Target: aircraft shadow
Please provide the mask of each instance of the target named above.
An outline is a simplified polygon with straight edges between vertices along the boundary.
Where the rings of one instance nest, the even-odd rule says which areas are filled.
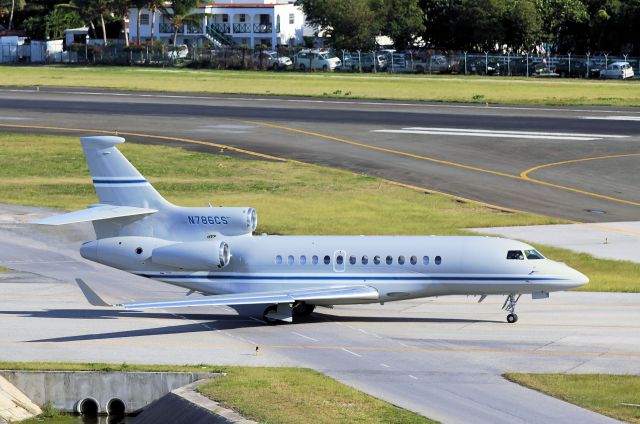
[[[391,323],[395,322],[402,323],[505,323],[505,321],[494,320],[472,319],[446,318],[434,318],[430,317],[426,318],[410,317],[382,317],[360,316],[356,316],[352,315],[348,316],[342,316],[326,314],[315,312],[313,315],[328,321],[341,322],[382,322]]]
[[[19,311],[0,311],[0,315],[11,315],[24,317],[57,319],[107,319],[130,318],[162,319],[189,320],[210,320],[220,316],[220,319],[240,319],[247,318],[235,315],[210,313],[206,314],[199,314],[187,313],[174,314],[163,312],[156,312],[154,313],[107,309],[102,310],[92,309],[58,309],[54,310]]]

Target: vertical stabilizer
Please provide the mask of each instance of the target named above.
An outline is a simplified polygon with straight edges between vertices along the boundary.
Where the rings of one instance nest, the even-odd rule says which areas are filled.
[[[124,138],[112,136],[93,136],[91,137],[82,137],[81,142],[96,192],[101,204],[160,209],[169,204],[122,154],[115,146],[125,142]]]

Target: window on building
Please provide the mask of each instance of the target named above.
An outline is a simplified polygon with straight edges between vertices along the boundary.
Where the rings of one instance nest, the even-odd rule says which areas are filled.
[[[440,265],[442,261],[441,257],[440,256],[436,256],[434,261],[436,265]]]
[[[278,264],[282,264],[283,259],[281,255],[277,255],[275,258],[275,263]]]
[[[149,14],[141,14],[140,17],[140,25],[149,25]]]
[[[357,258],[356,257],[352,255],[351,257],[350,255],[349,262],[351,265],[355,265],[357,261]]]
[[[229,15],[225,14],[223,14],[222,17],[222,22],[224,23],[228,23],[229,19]]]
[[[317,255],[313,255],[312,258],[312,263],[313,265],[317,265],[319,260],[318,261],[318,257]]]
[[[300,258],[299,262],[301,265],[305,265],[306,263],[306,257],[305,255],[301,255]]]
[[[292,12],[290,15],[289,13],[289,24],[294,24],[295,22],[295,16]]]
[[[415,256],[411,256],[410,261],[411,265],[416,265],[417,263],[417,257]]]
[[[364,265],[367,265],[368,263],[368,257],[365,255],[363,255],[361,259],[361,263]]]
[[[244,14],[240,14],[239,17],[239,22],[242,23],[246,22],[246,15]]]
[[[325,265],[329,265],[330,263],[330,259],[331,259],[329,255],[325,255],[324,258],[324,263]]]
[[[429,264],[429,256],[423,256],[422,262],[425,266]]]
[[[400,265],[404,265],[405,261],[405,257],[403,256],[399,256],[398,259],[398,264]]]
[[[293,255],[289,255],[288,258],[288,263],[289,265],[293,265],[294,263],[294,257]]]

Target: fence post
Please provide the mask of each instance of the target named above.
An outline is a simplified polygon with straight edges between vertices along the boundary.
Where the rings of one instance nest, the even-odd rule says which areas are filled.
[[[467,51],[465,51],[464,54],[464,74],[466,77],[467,73]]]
[[[588,52],[586,53],[587,59],[587,65],[586,78],[588,79],[590,75],[590,52]]]
[[[570,77],[571,75],[571,52],[568,52],[568,75],[566,76]]]
[[[488,75],[488,51],[485,51],[485,75]]]
[[[373,63],[372,61],[373,65],[372,72],[375,73],[377,72],[376,67],[376,52],[374,51],[372,51],[372,55]]]
[[[356,51],[358,52],[358,63],[359,73],[362,73],[361,58],[361,52],[360,50]]]
[[[605,58],[605,70],[608,66],[608,54],[604,54]]]
[[[528,77],[530,76],[529,65],[529,54],[530,53],[526,52],[526,76]]]
[[[508,76],[511,76],[510,65],[510,51],[508,51],[507,54],[508,73]]]
[[[389,72],[393,73],[394,69],[394,60],[393,53],[390,53],[391,61],[391,71]]]

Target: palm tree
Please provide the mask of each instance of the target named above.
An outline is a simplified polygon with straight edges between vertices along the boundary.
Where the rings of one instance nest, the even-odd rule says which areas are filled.
[[[156,12],[162,8],[165,0],[150,0],[147,7],[151,15],[151,45],[153,48],[155,36],[155,30]]]
[[[173,35],[173,43],[174,49],[176,48],[177,38],[177,33],[183,25],[190,24],[199,23],[202,16],[202,14],[192,14],[198,3],[198,0],[174,0],[171,7],[171,11],[164,7],[162,9],[164,16],[169,19],[173,27],[174,32]]]

